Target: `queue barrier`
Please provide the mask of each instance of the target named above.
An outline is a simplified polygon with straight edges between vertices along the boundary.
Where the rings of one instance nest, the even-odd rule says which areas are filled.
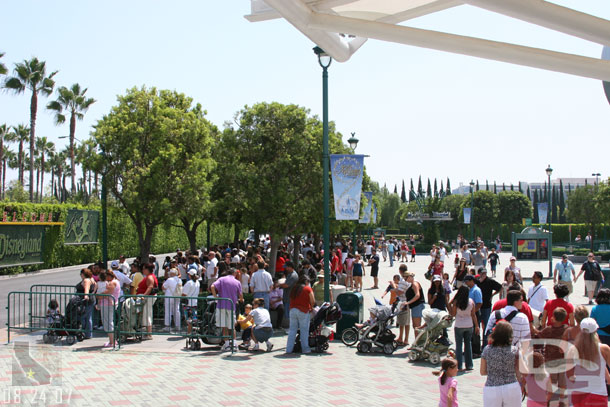
[[[36,290],[32,291],[9,292],[7,306],[7,334],[9,343],[11,331],[27,330],[31,332],[45,330],[46,332],[43,336],[43,340],[47,343],[53,343],[65,337],[68,344],[72,344],[86,336],[86,327],[81,324],[82,319],[88,308],[92,311],[96,304],[100,305],[102,313],[109,318],[115,318],[116,301],[112,295],[104,294],[87,295],[82,293],[66,292],[41,292]],[[51,300],[55,300],[58,305],[58,315],[52,317],[46,313]],[[44,313],[39,309],[44,302]],[[116,323],[113,330],[116,336]],[[105,315],[111,311],[113,315]]]
[[[231,299],[211,296],[203,297],[170,296],[158,295],[125,295],[119,299],[117,323],[119,348],[129,341],[139,342],[152,335],[181,336],[186,337],[186,346],[191,349],[197,350],[201,348],[201,342],[212,345],[218,345],[225,340],[232,341],[234,336],[235,324],[235,304]],[[154,313],[161,309],[164,311],[162,320]],[[234,350],[231,345],[231,354]]]
[[[34,326],[36,321],[44,321],[46,317],[46,313],[48,304],[51,299],[55,298],[58,302],[60,309],[65,309],[70,299],[76,292],[76,285],[37,284],[30,286],[29,292],[32,294],[43,294],[41,295],[32,296],[32,301],[30,313],[30,325]],[[71,294],[68,296],[62,295],[58,296],[56,294]]]

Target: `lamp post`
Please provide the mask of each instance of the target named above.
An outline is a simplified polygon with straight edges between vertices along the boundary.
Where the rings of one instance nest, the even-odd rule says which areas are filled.
[[[596,179],[595,184],[597,186],[599,182],[599,178],[601,175],[601,173],[592,173],[592,177],[593,175]]]
[[[350,137],[347,141],[352,151],[352,153],[355,153],[355,150],[359,141],[355,136],[355,132],[352,132]],[[354,254],[355,254],[357,250],[356,231],[356,229],[358,224],[357,222],[354,228],[352,239],[353,246],[353,250]]]
[[[548,179],[548,199],[547,222],[549,231],[548,248],[549,254],[548,252],[549,262],[549,278],[552,278],[552,246],[551,241],[552,237],[552,198],[551,179],[551,175],[553,171],[549,164],[545,171],[547,175]]]
[[[328,69],[333,59],[319,47],[313,47],[313,52],[317,55],[319,64],[323,70],[322,78],[323,86],[323,182],[323,225],[324,259],[324,302],[330,301],[330,269],[329,265],[330,253],[329,209],[329,151],[328,106]]]
[[[474,205],[474,201],[473,196],[475,183],[472,179],[470,183],[471,205],[470,225],[471,229],[471,244],[474,240],[474,226],[473,219]]]

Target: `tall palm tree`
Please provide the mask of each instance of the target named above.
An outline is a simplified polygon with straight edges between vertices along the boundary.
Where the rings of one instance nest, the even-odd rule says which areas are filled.
[[[10,168],[17,168],[12,164],[16,164],[16,156],[15,152],[5,147],[4,149],[2,163],[2,186],[1,195],[3,200],[5,197],[6,175],[6,169],[8,164]]]
[[[9,134],[10,134],[10,126],[9,126],[5,123],[0,125],[0,163],[2,163],[4,155],[5,143],[6,142],[8,142],[11,137]],[[0,166],[0,180],[2,179],[3,171],[3,169],[1,165]],[[0,190],[0,199],[2,194]]]
[[[47,96],[51,94],[55,85],[53,77],[57,74],[56,70],[47,76],[46,71],[46,63],[34,57],[30,60],[25,60],[21,63],[15,64],[14,72],[14,76],[7,77],[4,84],[5,88],[12,90],[17,94],[23,93],[27,89],[32,92],[30,104],[30,164],[29,168],[30,172],[30,180],[29,187],[30,201],[33,201],[34,195],[33,183],[34,169],[35,130],[38,102],[38,93]]]
[[[37,149],[40,156],[40,170],[41,176],[40,189],[41,191],[39,200],[42,202],[42,198],[44,194],[44,175],[49,165],[44,159],[54,153],[55,149],[55,143],[51,142],[45,137],[41,137],[37,139]]]
[[[24,188],[24,164],[25,160],[24,151],[24,142],[27,141],[30,134],[30,129],[25,125],[21,124],[17,126],[13,126],[13,133],[10,141],[17,142],[18,144],[18,153],[17,157],[18,167],[18,180]]]
[[[48,109],[55,111],[55,118],[56,124],[63,124],[66,120],[66,114],[70,114],[70,127],[69,132],[70,148],[71,182],[71,193],[75,194],[75,154],[74,147],[76,124],[76,120],[82,120],[85,113],[92,104],[96,102],[96,99],[86,97],[87,88],[81,89],[80,85],[76,83],[69,88],[61,87],[57,90],[58,95],[57,100],[50,102],[47,106]]]
[[[6,74],[8,71],[7,67],[1,61],[0,63],[0,74]],[[0,52],[0,58],[2,58],[5,54],[6,53]]]

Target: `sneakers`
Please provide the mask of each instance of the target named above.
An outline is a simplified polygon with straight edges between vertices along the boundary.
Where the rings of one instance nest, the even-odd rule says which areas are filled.
[[[252,351],[258,351],[259,349],[259,345],[260,344],[256,343],[249,349]]]
[[[267,352],[271,352],[273,348],[274,345],[271,342],[267,341],[266,344],[267,348]]]
[[[243,343],[238,346],[239,349],[242,350],[247,350],[250,346],[249,342],[247,343]]]
[[[109,342],[106,342],[103,346],[103,348],[112,348],[113,346],[113,344]]]
[[[230,341],[226,341],[223,345],[221,349],[221,351],[230,351],[231,349],[231,345]]]

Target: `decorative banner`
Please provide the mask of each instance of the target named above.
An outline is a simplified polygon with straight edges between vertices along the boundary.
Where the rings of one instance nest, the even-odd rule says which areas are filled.
[[[98,233],[99,211],[81,210],[72,209],[74,210],[69,210],[66,218],[64,244],[68,245],[98,244]]]
[[[463,212],[464,222],[466,224],[470,224],[471,220],[471,209],[473,208],[463,208]]]
[[[336,155],[330,155],[330,162],[332,178],[335,207],[335,216],[337,220],[358,220],[359,216],[362,184],[363,168],[364,155]]]
[[[377,224],[377,207],[375,203],[373,203],[373,223]]]
[[[43,247],[45,226],[12,226],[0,225],[0,267],[7,267],[25,265],[39,264],[43,263]]]
[[[371,219],[371,214],[372,200],[373,192],[364,192],[364,194],[368,202],[366,207],[364,210],[363,217],[358,222],[362,224],[366,224],[370,223]]]
[[[548,204],[546,203],[538,203],[538,207],[539,223],[540,225],[548,223],[547,222]]]

